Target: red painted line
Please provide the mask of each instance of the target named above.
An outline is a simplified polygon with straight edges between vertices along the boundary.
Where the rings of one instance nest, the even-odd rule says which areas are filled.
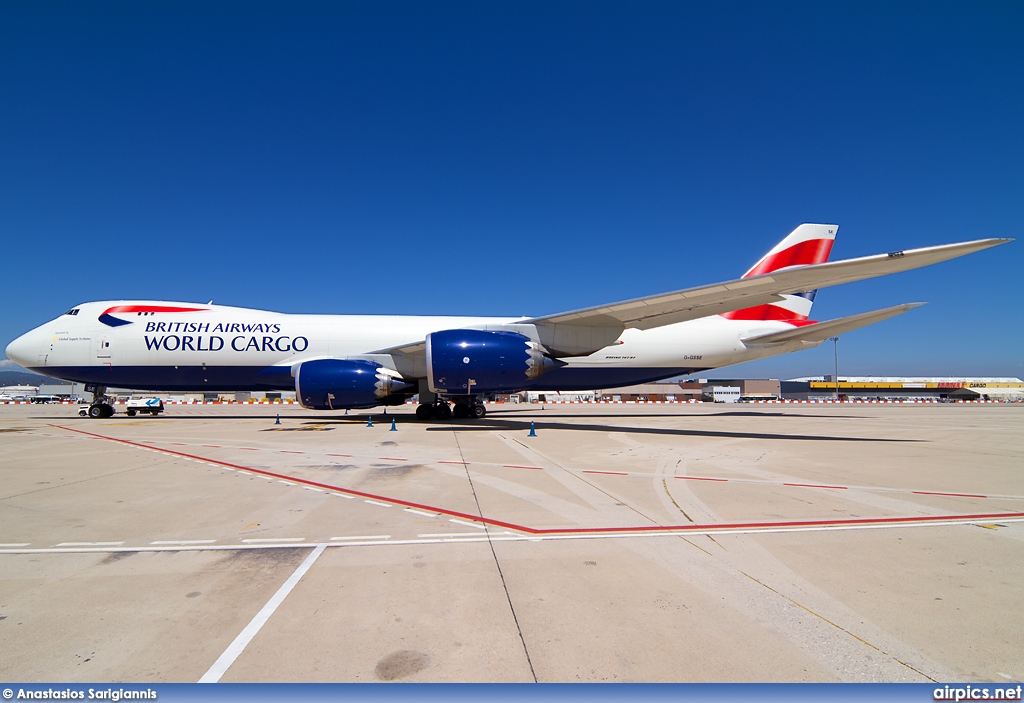
[[[502,469],[503,468],[515,468],[519,469],[540,470],[544,470],[543,468],[539,467],[528,466],[508,465],[503,465]]]
[[[582,473],[596,474],[615,475],[629,475],[628,473],[624,472],[605,471],[591,470],[581,470]]]
[[[328,453],[326,456],[343,457],[351,458],[351,456],[353,455]]]
[[[259,451],[259,449],[258,448],[242,447],[238,449],[249,451]]]
[[[594,534],[617,533],[670,532],[687,532],[715,530],[742,530],[809,527],[830,527],[897,524],[923,524],[956,521],[1019,518],[1024,518],[1024,511],[1015,513],[975,514],[873,518],[858,518],[834,520],[817,520],[739,523],[635,526],[629,527],[594,528],[561,528],[534,530],[528,530],[535,534]]]
[[[189,459],[209,462],[213,464],[301,484],[311,486],[358,497],[367,498],[402,506],[417,508],[476,522],[531,533],[537,532],[536,530],[511,523],[414,502],[307,480],[296,477],[186,453],[169,449],[161,448],[157,451]],[[84,435],[91,439],[111,441],[131,446],[149,448],[134,441],[100,435],[76,429],[50,425],[69,431]]]
[[[301,451],[285,450],[279,450],[280,453],[299,454],[303,454],[306,452]]]
[[[439,461],[435,463],[442,464],[448,464],[465,465],[469,465],[470,463],[471,462],[451,461]]]
[[[384,457],[379,457],[378,460],[399,461],[407,461],[409,460],[404,458]]]
[[[955,493],[924,491],[912,491],[913,494],[928,495],[950,496],[961,497],[984,498],[988,498],[988,496],[976,494]]]
[[[219,445],[202,445],[200,446],[211,448],[221,448],[221,446]]]
[[[687,480],[709,481],[718,482],[728,482],[728,479],[714,478],[707,477],[687,476],[675,476],[676,479]]]
[[[819,488],[839,489],[846,490],[849,488],[845,486],[829,485],[812,484],[796,483],[783,483],[784,486],[802,487]]]
[[[484,524],[507,528],[534,535],[587,535],[662,532],[675,532],[682,533],[715,530],[748,530],[781,528],[916,524],[941,523],[955,521],[973,521],[1024,518],[1024,512],[967,514],[936,516],[923,516],[763,522],[707,524],[661,525],[614,527],[546,528],[532,528],[507,522],[385,496],[340,487],[200,456],[163,448],[158,448],[163,453],[206,462],[235,469],[354,496],[372,499],[397,505],[427,510]],[[100,435],[76,429],[50,424],[55,427],[94,439],[110,441],[141,448],[150,448],[138,442]],[[538,468],[534,467],[510,467],[515,468]]]
[[[168,444],[179,446],[187,446],[187,443],[171,442]]]

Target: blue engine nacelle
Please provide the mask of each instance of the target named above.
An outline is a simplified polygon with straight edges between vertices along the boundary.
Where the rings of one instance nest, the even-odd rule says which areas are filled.
[[[432,392],[453,395],[471,395],[481,393],[500,393],[515,392],[527,388],[546,371],[566,364],[546,356],[540,348],[525,336],[514,332],[460,329],[431,333],[426,336],[426,351],[428,386]]]
[[[409,385],[389,373],[385,368],[373,362],[364,360],[320,359],[302,362],[295,371],[295,387],[298,400],[301,406],[308,409],[323,410],[369,408],[384,404],[391,404],[388,397]]]

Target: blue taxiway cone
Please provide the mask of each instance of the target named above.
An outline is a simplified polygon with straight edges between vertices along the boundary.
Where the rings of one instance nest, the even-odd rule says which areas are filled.
[[[367,427],[373,427],[373,425],[372,416],[369,416],[368,419]]]
[[[535,430],[534,421],[531,421],[530,431],[528,435],[528,437],[535,437],[537,436]]]
[[[279,413],[276,417],[275,425],[281,425]]]
[[[396,423],[395,418],[392,418],[392,421],[390,431],[397,431]]]

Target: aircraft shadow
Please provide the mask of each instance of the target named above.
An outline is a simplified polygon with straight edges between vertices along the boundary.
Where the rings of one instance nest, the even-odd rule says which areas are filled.
[[[510,410],[489,411],[484,419],[449,420],[447,424],[428,426],[427,432],[446,432],[451,431],[472,432],[500,430],[511,432],[528,432],[531,420],[537,430],[560,430],[580,432],[621,432],[625,434],[689,437],[707,437],[776,440],[907,443],[925,441],[914,439],[896,439],[760,432],[642,427],[597,423],[557,422],[558,418],[579,419],[580,415],[559,413],[545,413],[542,421],[536,418],[536,409]],[[287,423],[298,422],[303,425],[365,425],[372,416],[377,426],[386,426],[392,418],[399,425],[424,423],[411,414],[385,414],[381,412],[330,417],[307,415],[289,415],[281,420]],[[215,415],[163,416],[156,418],[146,416],[131,418],[117,415],[107,420],[130,420],[141,423],[153,421],[265,420],[273,424],[277,417],[276,412],[265,415]],[[802,415],[774,412],[770,413],[733,411],[702,415],[693,417],[750,417],[754,416],[791,417],[820,417],[816,415]],[[530,414],[531,419],[514,419],[494,418],[495,414]],[[620,418],[637,419],[638,415],[622,413],[599,416],[608,419]],[[675,418],[686,417],[671,413],[659,413],[642,416],[656,418]],[[100,428],[104,423],[90,418],[75,417],[66,419],[87,421]],[[38,419],[54,420],[49,417]],[[841,419],[852,419],[848,416]]]
[[[661,428],[621,426],[606,424],[587,424],[552,422],[546,419],[542,422],[533,421],[536,431],[553,430],[592,432],[621,432],[627,434],[659,435],[663,436],[735,438],[773,440],[860,442],[908,443],[924,441],[915,439],[894,439],[867,437],[851,437],[831,435],[817,435],[711,430]],[[529,431],[530,423],[526,421],[488,419],[469,421],[456,421],[446,426],[427,427],[428,432],[460,431],[465,432],[502,430],[507,431]]]
[[[724,411],[719,412],[688,415],[676,413],[646,413],[642,415],[625,412],[619,413],[604,413],[593,416],[603,418],[635,418],[639,417],[662,418],[680,418],[691,417],[695,418],[714,417],[774,417],[797,418],[832,419],[844,420],[853,419],[869,419],[865,416],[848,415],[834,416],[826,416],[810,414],[773,411]],[[544,408],[538,408],[518,410],[496,410],[488,409],[487,417],[498,414],[530,414],[543,411],[543,419],[565,417],[585,417],[585,414],[544,411]]]
[[[93,423],[99,428],[105,422],[117,421],[121,422],[130,421],[143,423],[148,422],[187,421],[236,420],[266,420],[273,422],[276,418],[277,414],[261,415],[183,415],[163,414],[157,417],[146,415],[139,415],[133,418],[120,413],[108,418],[96,419],[78,416],[64,418],[49,416],[38,416],[30,419],[54,421],[56,419],[64,422],[79,421]],[[307,415],[300,416],[290,415],[281,417],[283,423],[286,420],[301,420],[318,421],[315,416]],[[359,420],[359,416],[353,416],[352,420]],[[362,421],[366,423],[366,416],[362,416]]]

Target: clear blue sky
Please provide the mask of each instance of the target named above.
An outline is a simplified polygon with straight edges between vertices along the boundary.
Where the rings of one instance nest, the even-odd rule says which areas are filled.
[[[801,221],[840,224],[833,259],[991,236],[1021,237],[1024,200],[1024,2],[394,2],[259,3],[247,2],[7,2],[0,5],[0,236],[3,255],[0,344],[86,299],[147,298],[221,303],[289,312],[539,315],[736,277]],[[825,319],[915,300],[932,303],[899,318],[842,337],[841,374],[1024,375],[1020,293],[1024,240],[1004,247],[916,272],[821,291],[812,316]],[[829,346],[712,374],[788,377],[832,372]]]

